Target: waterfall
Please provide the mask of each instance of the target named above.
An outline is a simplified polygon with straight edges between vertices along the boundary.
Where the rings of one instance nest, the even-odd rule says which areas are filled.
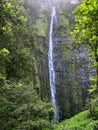
[[[59,116],[58,115],[57,105],[56,98],[56,91],[55,80],[55,76],[54,63],[53,52],[54,54],[53,47],[53,42],[52,38],[53,34],[53,28],[54,20],[56,17],[56,11],[55,7],[53,7],[51,19],[50,26],[49,41],[49,50],[48,55],[49,69],[50,83],[51,96],[51,100],[54,106],[54,116],[56,121],[57,121]]]

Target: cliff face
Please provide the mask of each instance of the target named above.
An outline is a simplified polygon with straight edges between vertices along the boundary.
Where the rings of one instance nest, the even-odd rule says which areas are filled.
[[[59,110],[60,120],[67,118],[82,110],[85,106],[86,105],[86,101],[89,96],[87,91],[90,86],[90,78],[93,73],[94,76],[95,72],[91,72],[89,67],[87,67],[91,64],[89,60],[86,52],[88,50],[86,46],[77,46],[76,47],[75,42],[70,34],[73,28],[74,24],[74,17],[72,13],[73,10],[75,6],[67,3],[65,6],[61,3],[60,4],[56,6],[57,10],[57,19],[54,24],[53,33],[54,54],[54,67],[56,75],[56,95],[57,105]],[[39,79],[40,88],[39,92],[42,100],[49,101],[50,99],[50,91],[49,80],[48,59],[48,41],[49,21],[49,16],[51,16],[51,7],[52,9],[51,3],[47,3],[44,7],[42,2],[41,7],[38,11],[39,13],[39,10],[41,14],[38,14],[38,18],[35,19],[37,19],[34,23],[34,27],[36,24],[37,30],[36,37],[36,48],[34,51],[34,55],[36,60],[37,72],[38,80],[36,80],[36,83]],[[31,21],[35,20],[34,14],[31,14],[32,19],[34,16],[34,20]]]
[[[86,101],[89,96],[87,91],[90,86],[90,78],[89,76],[90,72],[89,67],[88,67],[90,63],[87,56],[86,55],[87,48],[85,47],[75,48],[75,50],[72,46],[71,40],[66,40],[65,43],[61,37],[60,40],[54,41],[54,66],[56,75],[56,79],[57,101],[59,102],[57,102],[59,110],[60,118],[61,119],[68,117],[69,117],[80,111],[85,107],[86,103]],[[66,47],[68,46],[71,47],[70,50]]]
[[[61,9],[62,2],[61,4],[56,6],[57,12],[57,17],[54,23],[53,28],[53,33],[54,57],[54,66],[56,77],[56,96],[57,104],[59,111],[60,120],[70,117],[80,111],[86,106],[87,100],[90,96],[88,93],[88,89],[91,85],[90,80],[91,75],[95,75],[95,70],[91,71],[89,67],[91,63],[89,59],[89,57],[87,53],[88,49],[87,46],[81,45],[76,46],[76,41],[74,41],[71,35],[72,34],[70,34],[74,27],[74,17],[72,13],[72,12],[76,5],[72,5],[68,3],[64,6],[63,5]],[[53,7],[50,5],[49,9],[44,12],[43,22],[45,18],[46,20],[47,25],[43,26],[38,32],[37,43],[37,51],[35,51],[35,55],[37,64],[38,74],[40,82],[40,91],[41,99],[47,101],[50,99],[50,93],[49,82],[48,53],[48,38],[49,24],[48,20],[49,20],[47,16],[51,16],[51,11],[49,10]],[[47,28],[44,35],[43,36],[43,32],[40,36],[40,31],[44,29]]]
[[[58,23],[54,24],[54,28],[53,32],[54,32],[53,36],[54,52],[54,66],[56,77],[56,92],[57,104],[59,111],[60,120],[67,118],[71,116],[80,111],[86,106],[87,100],[90,96],[88,93],[88,89],[90,86],[90,78],[92,74],[89,67],[90,63],[89,57],[87,54],[88,49],[87,46],[76,46],[74,41],[70,34],[71,30],[71,23],[67,23],[74,17],[71,17],[68,19],[67,15],[65,16],[60,13],[61,10],[58,10]],[[93,74],[95,73],[93,70]],[[69,13],[68,16],[70,13],[69,11]]]

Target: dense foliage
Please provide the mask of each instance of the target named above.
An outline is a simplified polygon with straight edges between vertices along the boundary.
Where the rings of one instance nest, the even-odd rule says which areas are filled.
[[[93,120],[90,116],[90,115],[89,111],[84,111],[76,115],[71,118],[60,123],[56,126],[54,130],[97,130],[98,128],[98,120]]]
[[[50,122],[53,117],[53,111],[51,105],[47,103],[41,101],[39,97],[34,89],[34,87],[32,83],[30,84],[29,82],[29,84],[18,82],[19,83],[14,82],[12,83],[8,81],[5,81],[2,77],[2,82],[0,81],[1,88],[0,91],[0,129],[5,130],[5,129],[10,130],[18,130],[22,129],[31,130],[29,129],[36,130],[40,130],[44,128],[51,128]]]
[[[42,72],[41,68],[43,68],[43,64],[46,64],[47,58],[46,59],[46,54],[43,53],[44,49],[43,47],[46,46],[46,39],[48,27],[48,21],[47,23],[48,18],[46,14],[48,9],[46,4],[45,2],[43,7],[39,1],[30,1],[22,0],[24,1],[11,0],[5,1],[7,0],[1,0],[0,3],[0,33],[1,31],[0,40],[0,129],[5,130],[16,130],[24,129],[28,130],[32,129],[37,130],[41,130],[44,128],[51,128],[52,130],[50,123],[52,122],[53,118],[53,109],[51,104],[46,102],[49,100],[48,92],[49,93],[47,90],[49,89],[47,84],[48,77],[47,75],[46,82],[44,78],[47,74],[41,75],[41,72],[44,73],[48,66],[44,67],[44,71]],[[44,102],[43,99],[43,94],[46,93],[44,96]],[[41,58],[39,61],[39,57],[42,57],[42,61]]]
[[[92,80],[94,83],[94,84],[90,90],[90,92],[97,91],[98,91],[98,14],[97,16],[98,12],[98,1],[96,0],[83,0],[83,3],[76,7],[78,8],[75,9],[76,23],[74,32],[74,36],[75,36],[77,41],[79,42],[77,43],[87,44],[85,45],[89,46],[89,51],[91,58],[92,59],[94,63],[93,67],[97,68],[96,69],[96,76],[92,78]]]
[[[0,69],[0,130],[44,130],[48,129],[52,130],[54,125],[53,108],[52,104],[50,102],[50,95],[48,67],[48,41],[49,23],[51,11],[52,7],[50,6],[56,2],[51,2],[44,0],[23,0],[19,1],[15,0],[1,0],[0,3]],[[79,5],[75,5],[69,4],[70,0],[64,3],[60,2],[57,0],[56,3],[57,15],[57,22],[53,29],[53,38],[54,44],[58,41],[58,45],[54,45],[54,63],[55,67],[56,75],[56,88],[57,92],[56,95],[60,118],[60,120],[71,117],[82,110],[87,104],[87,98],[89,97],[88,90],[95,95],[98,91],[98,14],[98,0],[83,0]],[[89,112],[87,111],[80,114],[64,123],[67,123],[62,126],[61,124],[60,128],[56,127],[56,130],[67,129],[84,129],[85,126],[88,129],[97,129],[98,125],[97,119],[98,119],[98,98],[97,94],[90,102],[88,105]],[[73,32],[74,38],[72,37],[71,32]],[[78,126],[74,124],[78,122]],[[74,9],[74,14],[72,13]],[[91,78],[91,83],[89,78]],[[91,89],[88,88],[91,86]]]

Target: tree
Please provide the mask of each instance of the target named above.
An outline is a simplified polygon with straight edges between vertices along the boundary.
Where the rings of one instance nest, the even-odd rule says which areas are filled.
[[[92,57],[94,64],[95,69],[96,67],[96,76],[91,79],[96,83],[91,87],[93,88],[88,91],[92,92],[94,91],[98,92],[98,1],[96,0],[83,0],[83,3],[82,3],[76,7],[75,11],[76,17],[75,16],[76,23],[74,31],[73,30],[74,36],[78,42],[78,43],[87,44],[85,45],[89,46],[89,52],[92,53]]]
[[[5,129],[15,129],[29,129],[40,130],[51,127],[51,122],[53,119],[53,109],[50,103],[45,102],[48,100],[45,95],[43,95],[44,101],[40,100],[42,95],[40,91],[40,86],[43,87],[41,83],[39,82],[41,81],[38,66],[42,60],[40,54],[38,52],[38,57],[37,59],[36,53],[40,50],[43,54],[44,43],[46,44],[45,42],[46,38],[42,39],[37,37],[42,37],[42,38],[47,36],[48,22],[47,24],[43,22],[45,16],[46,18],[47,16],[45,13],[44,16],[39,16],[39,14],[32,14],[33,10],[34,11],[36,12],[35,8],[29,8],[28,5],[25,5],[25,0],[18,1],[16,0],[1,0],[0,3],[0,13],[1,17],[0,22],[0,33],[1,31],[0,40],[0,129],[4,130]],[[43,7],[37,9],[37,13],[40,10],[45,10],[41,8]],[[40,27],[40,22],[43,28],[44,25],[44,29],[39,28]],[[44,83],[45,89],[47,89],[45,84],[45,80]],[[40,33],[38,36],[38,31],[40,29]],[[45,63],[44,58],[43,56],[43,61],[45,65]],[[39,57],[40,61],[36,60],[38,59]],[[38,2],[36,4],[40,5]],[[47,68],[47,65],[44,66]],[[45,91],[44,89],[41,91]],[[38,20],[41,19],[43,20]]]
[[[5,129],[10,130],[15,130],[26,129],[31,130],[29,129],[36,130],[41,130],[44,128],[49,128],[51,127],[50,122],[53,118],[53,114],[52,114],[52,118],[50,119],[51,114],[49,113],[53,113],[53,110],[51,104],[49,103],[42,102],[38,95],[34,89],[34,87],[32,83],[27,84],[23,82],[16,82],[16,81],[12,83],[10,81],[6,81],[5,78],[0,76],[0,129],[5,130]]]

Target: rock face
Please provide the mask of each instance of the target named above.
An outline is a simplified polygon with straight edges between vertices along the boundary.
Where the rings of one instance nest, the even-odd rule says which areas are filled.
[[[76,49],[71,48],[71,50],[67,49],[66,46],[70,44],[71,46],[72,44],[70,39],[70,41],[68,40],[64,41],[62,38],[56,41],[54,37],[54,65],[56,77],[56,88],[57,96],[56,94],[57,99],[57,103],[59,110],[59,114],[60,120],[64,118],[65,118],[69,117],[82,110],[83,107],[85,107],[87,98],[89,97],[87,90],[90,86],[90,84],[89,75],[90,71],[88,67],[89,63],[88,58],[86,55],[87,48],[84,47]],[[64,52],[64,47],[65,49],[66,52]]]
[[[58,32],[57,25],[55,26],[54,24],[53,46],[54,44],[54,66],[56,78],[56,94],[57,104],[59,111],[59,116],[60,120],[67,118],[77,113],[83,109],[85,107],[87,99],[89,98],[88,89],[90,86],[90,75],[91,73],[89,67],[90,62],[86,53],[88,49],[84,46],[80,47],[75,47],[74,48],[72,39],[66,32],[65,37],[65,38],[60,37],[60,34],[58,38]]]
[[[68,118],[77,113],[81,111],[86,105],[87,100],[90,96],[88,93],[88,89],[90,86],[91,85],[90,78],[93,75],[95,75],[95,70],[91,71],[89,67],[90,63],[91,64],[88,56],[87,55],[88,48],[85,46],[74,46],[75,40],[74,42],[71,36],[70,37],[70,32],[72,28],[72,24],[74,24],[73,20],[74,18],[72,14],[71,14],[74,8],[68,4],[65,9],[64,7],[62,12],[60,9],[60,7],[57,7],[57,14],[58,14],[53,26],[53,51],[54,57],[53,55],[54,61],[54,67],[56,79],[55,83],[56,87],[56,97],[57,105],[59,113],[59,120],[64,120],[62,119]],[[44,92],[43,96],[45,94]]]

